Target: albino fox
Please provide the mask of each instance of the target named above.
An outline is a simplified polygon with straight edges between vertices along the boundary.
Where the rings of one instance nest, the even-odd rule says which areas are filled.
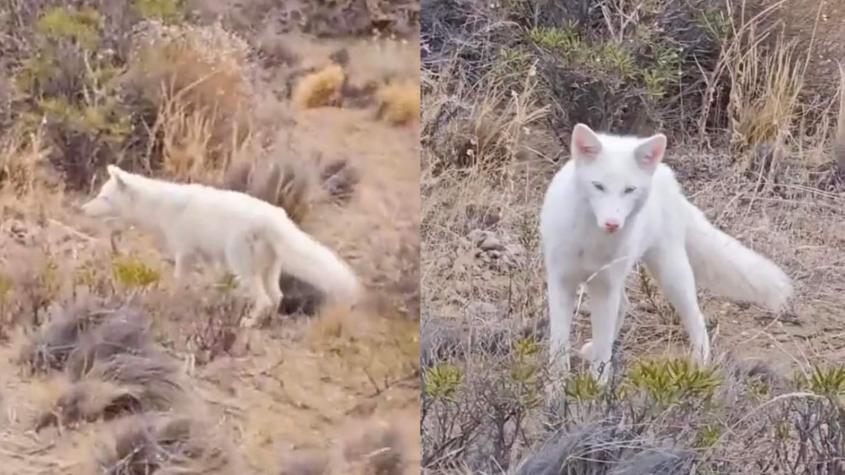
[[[661,162],[668,142],[663,134],[642,138],[594,133],[587,125],[577,124],[573,130],[571,142],[572,159],[559,170],[548,188],[541,211],[540,228],[546,270],[550,317],[550,350],[553,368],[561,376],[569,372],[569,338],[578,287],[585,282],[591,298],[592,339],[581,352],[591,359],[591,371],[602,382],[606,382],[613,342],[617,338],[625,312],[624,282],[635,263],[642,260],[680,316],[692,346],[694,360],[703,364],[709,360],[710,344],[696,294],[696,283],[724,297],[759,304],[776,312],[784,306],[792,294],[792,281],[778,266],[744,246],[709,223],[704,214],[685,198],[670,168]]]
[[[283,270],[324,291],[328,298],[354,304],[363,293],[358,279],[349,266],[330,250],[296,226],[282,209],[245,194],[196,184],[180,184],[158,180],[127,172],[115,166],[108,166],[109,178],[96,197],[81,207],[88,216],[103,218],[117,218],[157,233],[173,256],[175,263],[175,278],[185,278],[187,267],[197,258],[225,264],[254,299],[255,304],[250,317],[243,322],[244,326],[255,326],[267,311],[277,309],[282,297],[278,281]]]

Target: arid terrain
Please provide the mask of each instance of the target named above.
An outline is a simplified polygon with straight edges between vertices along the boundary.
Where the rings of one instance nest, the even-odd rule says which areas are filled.
[[[201,2],[116,0],[84,2],[5,2],[0,8],[0,133],[0,408],[0,474],[149,474],[155,473],[284,474],[418,474],[419,460],[419,91],[418,2],[383,2]],[[351,313],[324,303],[311,287],[284,276],[282,311],[265,326],[247,331],[238,325],[246,310],[226,279],[198,268],[186,281],[174,281],[172,264],[147,233],[86,218],[78,209],[102,184],[107,163],[163,179],[204,183],[246,191],[285,208],[299,225],[345,258],[366,283],[366,303]]]
[[[433,0],[423,3],[423,104],[422,249],[423,465],[429,473],[611,474],[761,473],[832,474],[845,470],[845,292],[845,185],[840,148],[844,130],[839,69],[843,13],[836,2],[697,1],[609,2],[463,2],[461,9]],[[605,390],[598,388],[574,356],[575,373],[558,399],[546,399],[548,327],[545,281],[539,245],[538,210],[551,177],[569,157],[569,131],[579,121],[599,130],[647,135],[659,130],[670,136],[666,163],[674,169],[687,195],[717,226],[781,265],[793,279],[797,293],[789,309],[778,315],[700,293],[715,356],[711,369],[694,368],[686,363],[687,340],[677,316],[643,268],[628,281],[629,309],[620,338],[616,362],[621,375]],[[573,328],[574,349],[590,338],[589,295],[583,294]]]

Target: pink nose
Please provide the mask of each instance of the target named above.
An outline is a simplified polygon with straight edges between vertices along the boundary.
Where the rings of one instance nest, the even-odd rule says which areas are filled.
[[[618,221],[614,220],[609,220],[604,223],[604,226],[607,232],[612,233],[613,233],[618,230],[620,225]]]

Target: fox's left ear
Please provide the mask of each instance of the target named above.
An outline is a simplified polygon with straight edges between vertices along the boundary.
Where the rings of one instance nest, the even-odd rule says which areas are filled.
[[[116,184],[118,185],[119,189],[126,189],[126,183],[123,177],[123,170],[118,167],[114,165],[107,165],[107,171],[110,177],[115,180]]]
[[[667,137],[663,134],[658,134],[646,139],[635,149],[634,154],[636,159],[641,166],[649,169],[653,169],[663,160],[667,146]]]

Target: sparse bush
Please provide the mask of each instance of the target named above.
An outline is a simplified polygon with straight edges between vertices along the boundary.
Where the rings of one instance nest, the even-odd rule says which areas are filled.
[[[331,64],[316,72],[307,75],[300,79],[292,92],[292,102],[300,108],[307,109],[332,105],[340,99],[340,93],[346,77],[342,67],[336,64]]]
[[[190,416],[161,412],[135,416],[126,420],[117,426],[114,436],[107,441],[97,455],[97,464],[102,473],[110,475],[129,475],[153,473],[230,473],[226,470],[236,470],[230,465],[234,462],[230,448],[217,437],[214,430],[206,423]]]
[[[161,278],[159,272],[148,265],[138,258],[128,257],[117,257],[112,262],[112,271],[115,282],[124,287],[130,289],[143,289],[157,284]]]
[[[208,27],[198,27],[190,25],[163,25],[157,22],[145,22],[135,38],[135,44],[126,79],[143,104],[148,104],[154,112],[154,121],[146,125],[151,139],[144,153],[148,168],[160,169],[168,176],[187,180],[202,178],[205,173],[223,170],[247,144],[252,129],[247,116],[253,105],[253,96],[248,59],[249,47],[243,40],[216,25]]]
[[[393,83],[385,86],[378,91],[377,95],[377,99],[379,106],[378,115],[389,123],[396,125],[402,125],[419,120],[420,110],[420,90],[419,85],[414,82],[405,82],[403,83]]]

